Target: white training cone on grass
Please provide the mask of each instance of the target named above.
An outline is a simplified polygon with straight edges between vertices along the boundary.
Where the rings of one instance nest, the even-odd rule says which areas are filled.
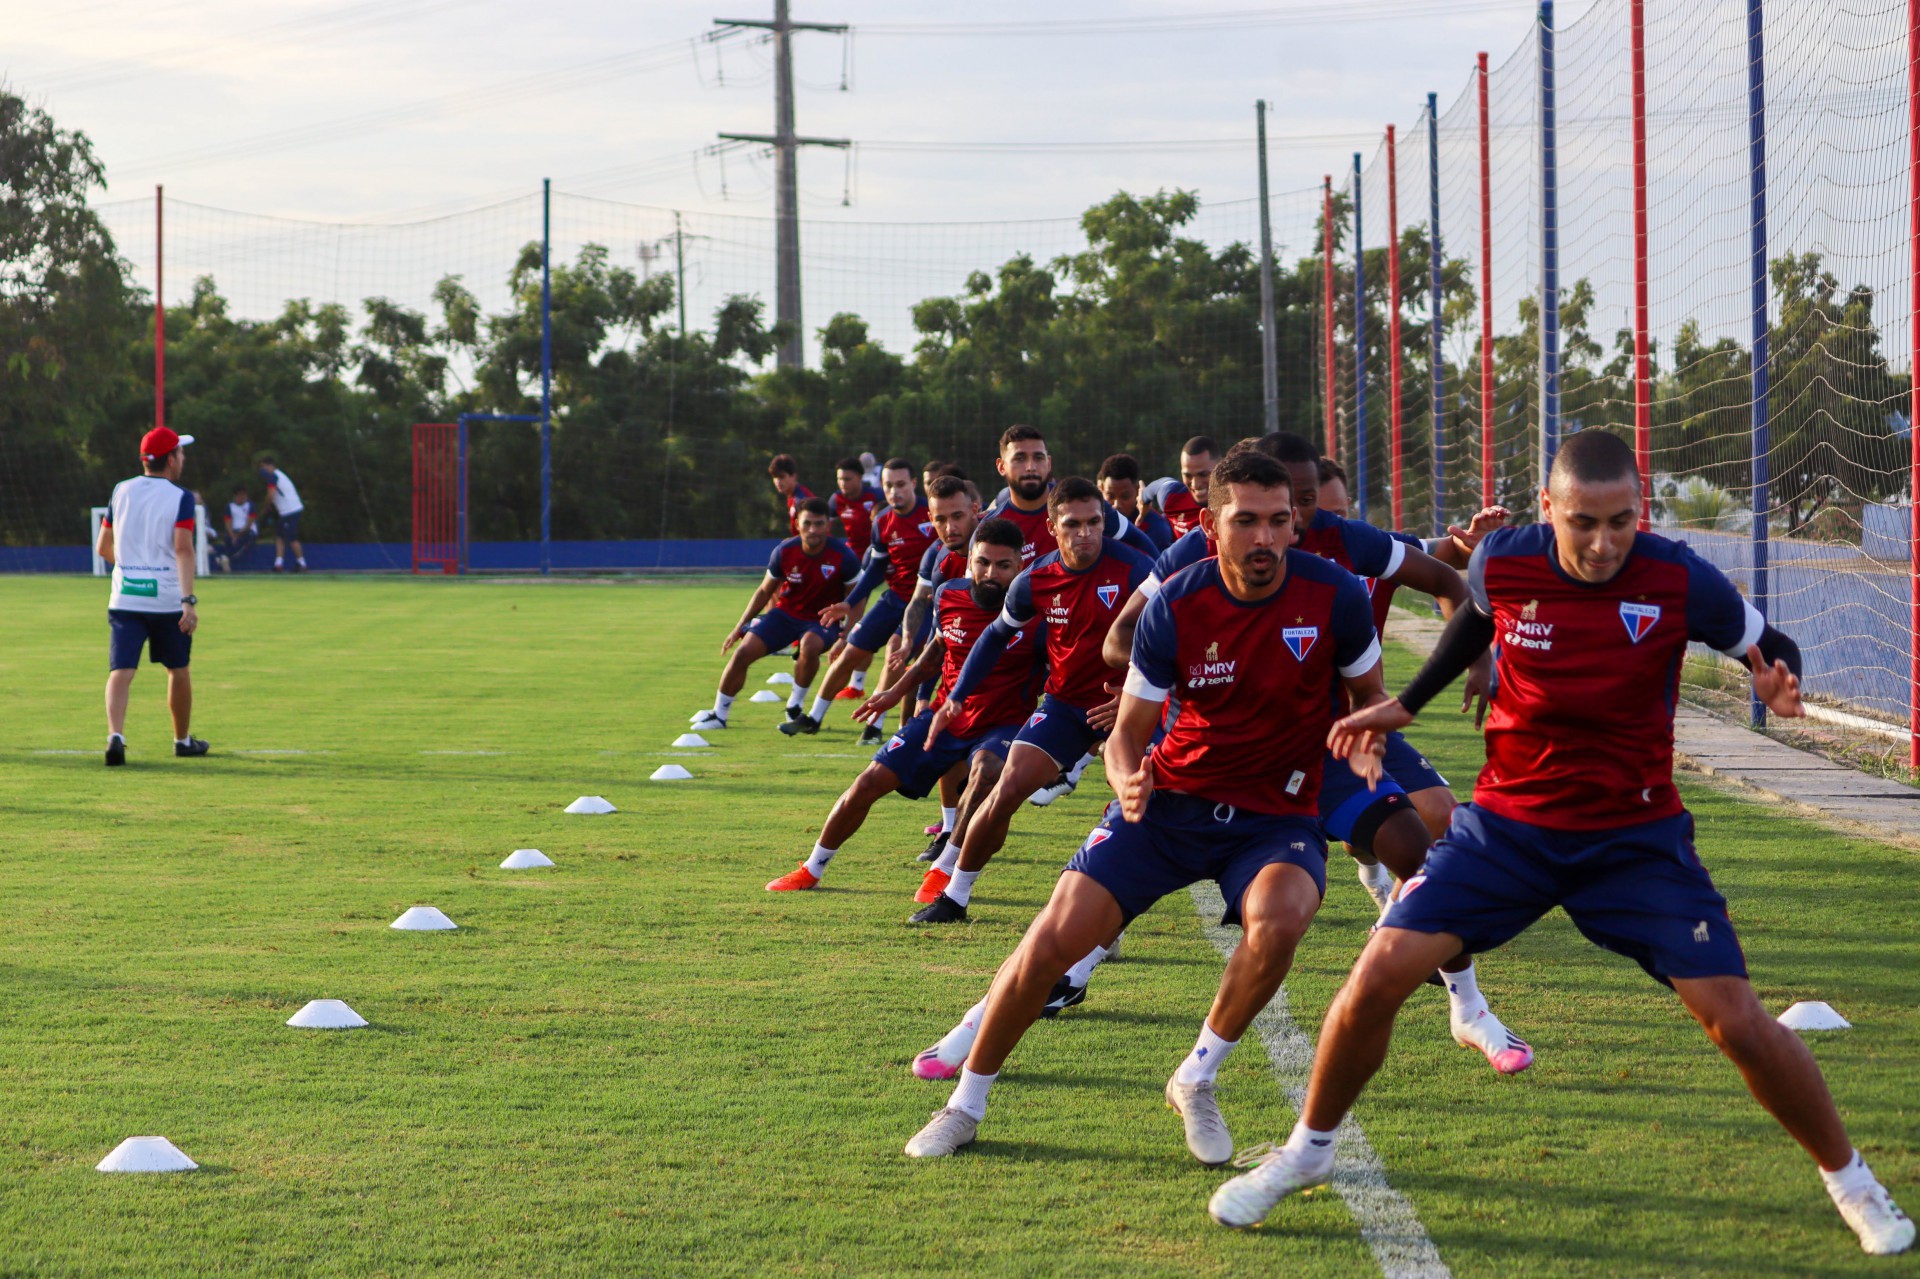
[[[394,929],[405,930],[453,930],[458,927],[450,918],[437,908],[429,906],[416,906],[410,908],[389,926]]]
[[[672,746],[679,748],[706,748],[712,744],[697,733],[689,732],[681,735],[674,740]]]
[[[782,685],[791,686],[795,682],[792,674],[787,672],[778,672],[769,676],[765,683],[769,685]]]
[[[325,1029],[347,1029],[365,1027],[369,1023],[343,1001],[334,999],[312,1000],[287,1021],[287,1025],[302,1028]]]
[[[685,767],[675,764],[667,764],[659,767],[650,776],[650,780],[660,781],[677,780],[690,780],[693,776]]]
[[[1823,1001],[1800,1001],[1791,1005],[1778,1018],[1780,1024],[1797,1031],[1840,1030],[1851,1028],[1851,1024],[1827,1003]]]
[[[96,1166],[97,1171],[115,1173],[185,1172],[197,1169],[198,1165],[163,1136],[142,1136],[125,1139]]]
[[[768,689],[763,689],[754,693],[749,700],[755,703],[782,703],[785,699],[778,694]]]
[[[616,812],[616,807],[602,797],[597,796],[582,796],[565,807],[565,812],[571,814],[606,814]]]
[[[500,864],[500,869],[520,869],[550,867],[556,864],[538,849],[517,849]]]

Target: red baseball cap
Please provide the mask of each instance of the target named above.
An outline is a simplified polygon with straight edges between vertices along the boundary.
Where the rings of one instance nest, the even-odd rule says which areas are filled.
[[[166,457],[177,448],[193,443],[195,437],[190,435],[182,436],[175,433],[172,429],[162,426],[148,431],[142,438],[140,449],[143,458],[157,460]]]

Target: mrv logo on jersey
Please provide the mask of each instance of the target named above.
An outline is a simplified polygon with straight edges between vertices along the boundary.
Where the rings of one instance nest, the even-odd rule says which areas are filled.
[[[1220,660],[1218,641],[1216,641],[1209,644],[1201,662],[1190,664],[1187,683],[1190,688],[1199,688],[1233,683],[1237,676],[1237,659]]]

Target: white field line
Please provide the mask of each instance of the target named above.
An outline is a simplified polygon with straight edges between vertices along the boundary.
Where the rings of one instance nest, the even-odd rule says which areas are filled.
[[[1350,1115],[1338,1130],[1333,1187],[1345,1203],[1386,1279],[1450,1279],[1450,1273],[1409,1200],[1388,1183],[1381,1161],[1366,1138],[1358,1121]],[[1279,1082],[1297,1114],[1302,1106],[1313,1059],[1313,1044],[1291,1017],[1284,985],[1253,1023],[1266,1048]],[[1190,889],[1207,936],[1224,958],[1230,958],[1238,943],[1239,933],[1218,923],[1225,906],[1215,884],[1202,882]]]

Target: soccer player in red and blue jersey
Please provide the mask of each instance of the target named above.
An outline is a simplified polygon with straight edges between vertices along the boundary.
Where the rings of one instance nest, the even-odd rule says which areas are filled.
[[[950,873],[950,882],[939,898],[911,918],[919,923],[964,921],[975,879],[1003,844],[1013,813],[1037,788],[1056,777],[1105,737],[1119,702],[1108,682],[1113,673],[1102,653],[1107,631],[1125,600],[1152,569],[1146,557],[1105,535],[1105,513],[1096,486],[1082,477],[1060,480],[1049,496],[1051,531],[1058,548],[1036,560],[1010,588],[1001,618],[981,640],[933,720],[937,731],[947,719],[968,709],[967,702],[1009,640],[1036,617],[1044,621],[1049,672],[1042,703],[1019,732],[997,785],[973,818],[957,854],[944,853],[935,868]]]
[[[1138,461],[1130,454],[1118,453],[1104,459],[1094,479],[1104,500],[1149,538],[1155,548],[1155,554],[1162,552],[1175,540],[1176,535],[1170,522],[1156,510],[1141,503],[1141,473]]]
[[[766,885],[769,892],[808,890],[817,887],[838,850],[860,829],[875,801],[896,792],[910,799],[924,798],[950,771],[967,770],[983,795],[992,787],[1015,732],[1033,708],[1039,684],[1040,622],[1026,625],[1005,645],[963,713],[953,716],[936,732],[931,709],[905,723],[836,802],[808,859],[796,869]],[[1000,615],[1008,587],[1020,573],[1021,531],[1005,521],[987,521],[973,540],[967,573],[943,584],[936,597],[934,633],[917,662],[894,684],[857,709],[856,716],[873,720],[911,694],[922,679],[940,673],[939,694],[948,691],[981,637]]]
[[[775,492],[784,502],[789,520],[789,533],[795,535],[799,534],[799,509],[801,504],[813,497],[810,491],[799,481],[797,461],[790,455],[782,453],[770,459],[768,470]]]
[[[828,499],[833,517],[838,521],[843,532],[843,539],[858,556],[865,556],[872,541],[874,512],[885,500],[882,491],[866,484],[863,467],[858,458],[848,457],[837,463],[835,492]]]
[[[912,1157],[948,1156],[973,1140],[998,1071],[1072,962],[1168,894],[1207,879],[1219,884],[1227,921],[1244,932],[1194,1047],[1166,1086],[1167,1101],[1183,1116],[1190,1151],[1210,1166],[1228,1162],[1234,1146],[1213,1096],[1216,1070],[1278,989],[1324,894],[1326,851],[1315,808],[1336,692],[1343,686],[1358,707],[1384,700],[1378,644],[1364,591],[1349,572],[1290,549],[1292,510],[1287,472],[1274,460],[1249,449],[1224,458],[1215,472],[1205,522],[1218,539],[1219,557],[1177,574],[1147,608],[1137,629],[1122,701],[1107,747],[1107,772],[1118,798],[1071,859],[1048,904],[994,980],[984,1016],[951,1100],[905,1148]],[[1378,778],[1378,755],[1355,755],[1352,770]],[[1151,746],[1171,695],[1180,708],[1161,740]]]
[[[808,498],[798,506],[799,535],[780,542],[770,558],[767,571],[739,621],[722,642],[722,651],[732,653],[723,671],[714,706],[692,717],[695,730],[726,729],[731,705],[743,687],[749,667],[762,657],[796,643],[795,681],[801,686],[810,681],[823,652],[836,641],[838,628],[822,624],[818,615],[830,604],[841,600],[858,568],[858,560],[844,542],[830,537],[831,517],[825,499]]]
[[[1631,447],[1603,430],[1586,430],[1562,443],[1542,497],[1543,524],[1499,530],[1480,542],[1470,567],[1474,606],[1456,612],[1429,661],[1398,698],[1362,708],[1336,724],[1328,742],[1334,753],[1366,757],[1492,645],[1498,677],[1487,729],[1487,761],[1474,795],[1385,918],[1326,1015],[1300,1120],[1288,1142],[1253,1171],[1220,1187],[1208,1207],[1217,1221],[1236,1227],[1257,1224],[1284,1196],[1332,1177],[1335,1130],[1387,1053],[1396,1011],[1435,964],[1455,954],[1497,948],[1558,905],[1590,941],[1633,959],[1674,993],[1741,1073],[1755,1098],[1813,1156],[1839,1212],[1870,1254],[1894,1253],[1910,1247],[1915,1231],[1854,1149],[1813,1056],[1757,999],[1725,904],[1693,848],[1693,823],[1673,783],[1673,717],[1687,645],[1694,640],[1750,662],[1755,696],[1779,716],[1801,716],[1798,647],[1764,620],[1721,572],[1680,543],[1636,530],[1642,493]]]
[[[1200,524],[1200,512],[1207,503],[1209,477],[1220,451],[1212,437],[1200,435],[1188,440],[1182,449],[1180,461],[1181,477],[1163,477],[1146,486],[1141,495],[1143,502],[1149,507],[1160,512],[1173,528],[1175,538],[1184,537]]]

